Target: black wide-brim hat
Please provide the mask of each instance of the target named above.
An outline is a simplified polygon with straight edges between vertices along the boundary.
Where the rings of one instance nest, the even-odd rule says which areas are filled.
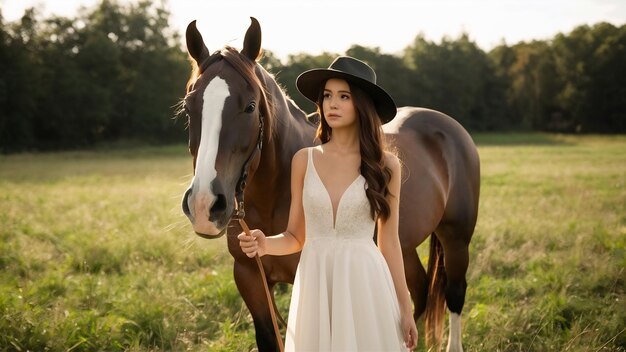
[[[334,60],[327,69],[314,69],[306,71],[298,76],[296,83],[298,90],[308,99],[316,104],[323,85],[328,79],[335,78],[344,79],[350,83],[355,84],[369,94],[373,101],[377,112],[383,124],[389,122],[395,117],[397,110],[396,104],[390,95],[382,88],[376,84],[376,75],[373,69],[368,65],[362,61],[348,56],[340,56]]]

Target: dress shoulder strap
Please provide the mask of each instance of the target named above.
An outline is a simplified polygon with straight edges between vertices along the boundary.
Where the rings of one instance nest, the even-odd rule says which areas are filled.
[[[307,147],[308,156],[307,167],[307,172],[308,174],[308,170],[311,169],[313,161],[312,156],[313,151],[313,147]]]

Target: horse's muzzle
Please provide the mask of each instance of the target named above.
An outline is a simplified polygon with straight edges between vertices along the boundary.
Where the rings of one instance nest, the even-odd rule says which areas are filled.
[[[225,234],[230,217],[226,213],[228,205],[225,196],[221,194],[214,196],[207,193],[194,195],[192,186],[185,193],[182,200],[182,207],[183,213],[187,216],[191,223],[196,234],[204,238],[210,239],[219,238]]]

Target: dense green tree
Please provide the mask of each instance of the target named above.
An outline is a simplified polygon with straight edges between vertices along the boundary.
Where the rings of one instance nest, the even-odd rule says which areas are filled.
[[[109,45],[105,39],[93,35],[82,42],[80,32],[75,30],[75,20],[59,17],[54,17],[44,21],[37,39],[38,57],[45,58],[38,66],[43,73],[37,83],[43,93],[38,101],[33,121],[33,135],[36,141],[35,147],[45,149],[63,147],[70,147],[90,145],[99,140],[98,132],[106,125],[109,116],[114,107],[111,100],[113,93],[100,83],[99,76],[106,76],[109,72],[99,72],[108,70],[107,59],[116,50],[115,46]],[[105,65],[90,66],[101,60]],[[88,69],[84,65],[89,65]]]
[[[99,141],[122,139],[135,139],[147,141],[184,141],[183,126],[173,123],[174,106],[184,91],[184,77],[188,75],[188,64],[185,53],[180,48],[180,37],[168,26],[169,13],[161,7],[152,5],[151,1],[142,1],[124,6],[115,1],[104,0],[92,9],[84,9],[77,18],[53,17],[41,20],[35,9],[28,9],[20,21],[2,27],[0,34],[0,59],[5,69],[0,74],[0,133],[2,150],[68,148],[91,145]]]
[[[415,100],[418,105],[442,111],[456,119],[467,128],[473,130],[492,130],[499,127],[500,102],[504,98],[493,65],[487,55],[464,33],[460,38],[453,40],[444,37],[440,45],[426,40],[422,35],[418,35],[412,44],[405,49],[404,56],[404,62],[415,72],[408,78],[416,93]]]
[[[501,44],[490,51],[488,55],[494,64],[494,72],[500,83],[500,92],[503,93],[503,99],[500,103],[504,106],[501,110],[500,120],[504,121],[503,127],[509,129],[520,128],[523,126],[522,117],[518,110],[510,108],[514,105],[515,99],[515,95],[512,88],[512,80],[511,68],[515,65],[517,58],[515,50],[505,44]]]
[[[38,64],[42,58],[38,56],[34,48],[36,44],[35,35],[37,31],[36,12],[32,8],[27,10],[19,21],[9,24],[2,23],[0,30],[0,61],[2,69],[0,71],[0,152],[14,151],[33,146],[35,142],[32,132],[34,125],[34,118],[39,98],[44,94],[39,82],[42,75],[41,68]]]
[[[567,127],[567,123],[563,116],[563,112],[556,104],[556,96],[559,92],[561,83],[557,76],[553,74],[556,70],[554,58],[551,48],[547,43],[540,41],[534,41],[530,43],[520,43],[510,48],[501,46],[493,50],[490,54],[492,59],[499,67],[497,72],[507,83],[506,99],[508,115],[513,126],[527,130],[563,129]]]
[[[581,119],[592,131],[605,133],[626,132],[626,25],[617,28],[605,23],[593,27],[603,39],[594,51],[589,72],[591,79],[588,84],[587,88],[585,112]]]
[[[119,52],[112,51],[108,68],[116,71],[100,78],[115,95],[115,109],[110,118],[110,123],[105,133],[108,139],[131,138],[162,141],[182,138],[183,134],[174,132],[181,126],[174,126],[172,119],[172,108],[184,91],[184,79],[188,74],[189,68],[185,54],[179,49],[180,37],[170,29],[168,21],[169,13],[162,8],[153,6],[149,0],[123,6],[110,0],[103,0],[94,11],[88,14],[85,20],[88,37],[106,37],[109,44],[115,46]]]
[[[580,132],[625,132],[626,102],[626,92],[625,88],[626,80],[624,65],[626,61],[626,26],[616,27],[607,23],[600,23],[592,27],[586,25],[577,27],[570,34],[558,34],[553,41],[553,45],[557,62],[557,75],[563,79],[564,86],[558,97],[559,103],[568,114],[568,118],[576,130]]]

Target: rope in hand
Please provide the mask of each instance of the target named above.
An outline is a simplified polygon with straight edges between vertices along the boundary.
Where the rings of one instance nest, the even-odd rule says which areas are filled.
[[[273,302],[270,291],[268,286],[264,269],[261,261],[257,251],[255,259],[259,269],[265,292],[268,304],[268,308],[270,312],[273,325],[276,337],[280,352],[284,352],[284,348],[280,331],[278,327],[277,320],[275,312],[273,308]],[[250,230],[243,218],[238,219],[240,225],[247,236],[251,236]]]

